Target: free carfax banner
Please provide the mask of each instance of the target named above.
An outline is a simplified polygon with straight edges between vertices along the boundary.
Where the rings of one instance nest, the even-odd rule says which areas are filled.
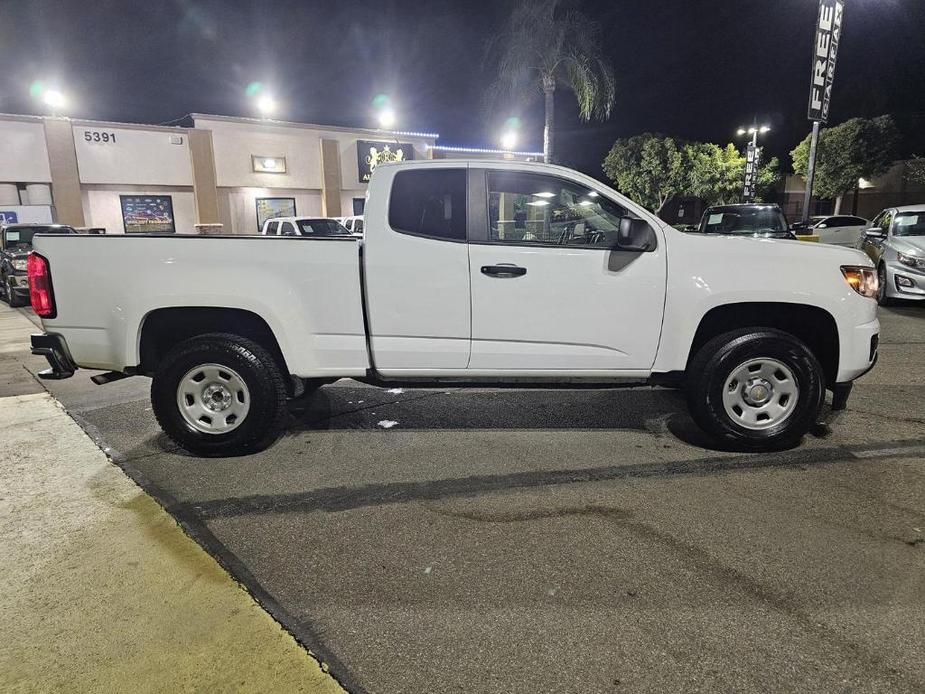
[[[808,119],[825,124],[828,120],[836,61],[843,29],[844,9],[844,0],[820,0],[813,50],[813,61],[808,112]]]

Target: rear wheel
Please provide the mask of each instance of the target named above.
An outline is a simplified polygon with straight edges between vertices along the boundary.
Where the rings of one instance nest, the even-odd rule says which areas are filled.
[[[693,418],[705,431],[725,443],[752,449],[770,450],[794,446],[815,422],[824,399],[824,378],[821,365],[806,345],[792,335],[773,329],[754,328],[734,331],[716,337],[705,344],[692,359],[688,369],[687,388],[688,407]]]
[[[269,352],[257,343],[236,335],[217,333],[192,338],[177,345],[164,358],[152,381],[151,396],[153,411],[162,429],[176,443],[192,453],[203,456],[231,456],[257,452],[267,447],[277,438],[285,420],[286,385],[278,365]]]

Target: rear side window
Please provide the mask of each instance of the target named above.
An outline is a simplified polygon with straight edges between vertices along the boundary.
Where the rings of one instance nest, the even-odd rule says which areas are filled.
[[[403,233],[445,240],[464,241],[466,237],[466,169],[424,169],[398,172],[393,180],[389,209],[389,225],[395,230]]]
[[[279,223],[274,221],[272,222],[267,222],[266,235],[277,235],[277,232]]]

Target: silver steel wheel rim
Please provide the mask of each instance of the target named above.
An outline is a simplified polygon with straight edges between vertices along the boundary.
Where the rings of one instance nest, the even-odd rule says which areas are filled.
[[[726,414],[733,422],[749,430],[765,430],[780,424],[793,414],[799,399],[799,389],[795,378],[791,369],[778,360],[770,358],[756,358],[745,362],[734,368],[724,383],[723,402]]]
[[[244,422],[249,411],[251,399],[247,385],[236,371],[220,364],[209,363],[197,366],[190,370],[180,379],[177,389],[177,405],[184,420],[194,429],[203,433],[215,435],[224,434],[234,430]]]

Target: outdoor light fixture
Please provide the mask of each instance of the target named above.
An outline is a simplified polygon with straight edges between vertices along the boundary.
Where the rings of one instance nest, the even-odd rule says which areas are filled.
[[[386,108],[379,112],[378,119],[380,128],[385,129],[389,129],[393,127],[396,119],[395,112],[390,108]]]
[[[501,140],[501,145],[504,150],[511,151],[516,147],[517,141],[517,136],[515,132],[511,131],[507,131],[502,135]]]
[[[261,173],[287,173],[286,161],[285,157],[276,157],[252,155],[252,167],[254,172]]]
[[[48,89],[43,92],[42,97],[43,102],[54,111],[56,111],[64,107],[66,103],[66,100],[64,96],[60,91],[53,89]]]
[[[266,119],[276,111],[277,105],[272,96],[266,94],[259,97],[256,103],[257,108]]]
[[[765,125],[760,127],[759,132],[762,134],[769,132],[771,129],[770,127]]]
[[[737,132],[738,135],[741,136],[745,135],[747,133],[746,129],[742,128],[739,128]]]

